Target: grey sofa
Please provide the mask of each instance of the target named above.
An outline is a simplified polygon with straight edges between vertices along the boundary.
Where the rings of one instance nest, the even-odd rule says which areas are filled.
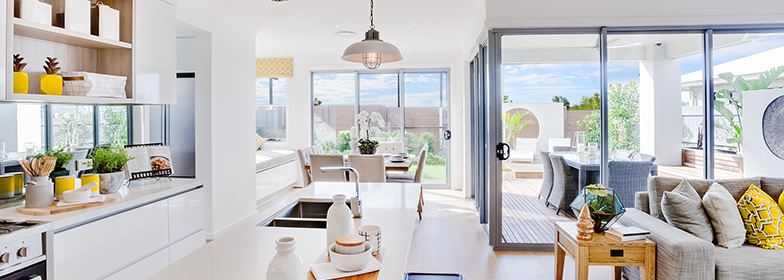
[[[726,249],[705,241],[668,224],[660,209],[660,205],[663,192],[672,190],[683,180],[678,178],[652,177],[648,181],[648,191],[635,193],[635,209],[627,209],[627,213],[620,219],[620,223],[629,226],[635,226],[651,231],[650,239],[657,243],[657,280],[677,279],[781,279],[784,272],[784,250],[767,250],[745,243],[741,248]],[[751,184],[758,186],[776,200],[784,189],[784,178],[755,177],[753,178],[718,180],[687,179],[701,197],[713,182],[717,182],[723,186],[738,200]],[[635,267],[623,267],[624,275],[630,279],[639,279],[639,269]]]

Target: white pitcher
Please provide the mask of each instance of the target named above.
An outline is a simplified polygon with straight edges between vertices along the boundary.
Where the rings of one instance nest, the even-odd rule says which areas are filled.
[[[54,188],[53,184],[51,180],[48,176],[41,176],[39,177],[32,177],[25,187],[26,189],[26,195],[25,200],[27,208],[42,208],[47,207],[52,205],[54,197]]]

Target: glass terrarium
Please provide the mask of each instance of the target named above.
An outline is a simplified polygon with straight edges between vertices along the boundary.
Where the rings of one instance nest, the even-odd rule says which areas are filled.
[[[595,223],[594,230],[595,233],[601,233],[608,229],[626,212],[624,207],[621,202],[617,197],[613,189],[607,188],[600,184],[586,186],[570,205],[575,215],[579,216],[580,211],[586,203],[589,206],[590,214]]]

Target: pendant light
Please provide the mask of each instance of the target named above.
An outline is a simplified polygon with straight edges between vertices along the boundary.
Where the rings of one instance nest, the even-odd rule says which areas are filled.
[[[370,0],[370,29],[365,34],[365,39],[349,46],[345,50],[342,59],[346,61],[353,62],[363,63],[367,69],[377,69],[383,63],[395,62],[402,60],[402,56],[398,48],[391,44],[380,40],[379,33],[375,28],[373,14],[373,0]]]

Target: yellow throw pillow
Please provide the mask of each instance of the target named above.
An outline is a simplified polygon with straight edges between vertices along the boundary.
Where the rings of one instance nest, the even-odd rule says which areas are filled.
[[[256,133],[256,150],[259,150],[262,145],[267,141]]]
[[[766,193],[754,185],[751,185],[738,202],[738,206],[743,220],[746,231],[746,236],[749,243],[753,244],[766,249],[784,249],[784,219],[781,209],[777,203]]]

